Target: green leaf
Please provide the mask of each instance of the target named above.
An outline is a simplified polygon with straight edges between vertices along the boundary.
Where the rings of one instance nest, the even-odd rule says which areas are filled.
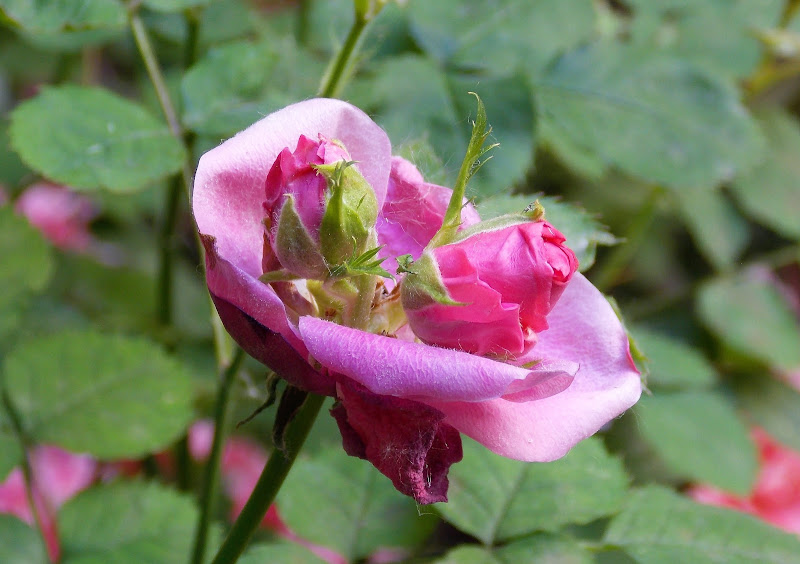
[[[184,103],[183,120],[188,127],[199,133],[217,136],[230,136],[257,121],[274,110],[314,94],[318,75],[322,73],[321,64],[311,58],[307,52],[295,45],[291,38],[273,37],[268,40],[235,42],[212,50],[186,73],[180,85]]]
[[[644,398],[634,407],[643,436],[673,472],[692,481],[709,483],[722,489],[745,496],[752,488],[758,468],[756,447],[749,438],[748,429],[737,416],[733,408],[718,395],[708,392],[684,392],[680,393],[663,393]]]
[[[581,147],[634,176],[670,187],[714,186],[755,164],[763,153],[763,140],[754,122],[738,100],[738,93],[726,84],[683,61],[654,56],[648,52],[614,44],[595,44],[569,53],[560,58],[539,78],[534,79],[540,117],[547,140],[564,136],[571,145]],[[556,150],[559,142],[551,142]]]
[[[34,441],[58,445],[68,450],[88,453],[100,458],[135,458],[165,447],[185,429],[192,417],[192,400],[191,379],[185,368],[152,343],[140,339],[103,335],[88,331],[62,333],[30,340],[13,350],[5,360],[5,384],[13,404],[19,413],[25,430]]]
[[[565,235],[567,244],[575,253],[578,259],[580,271],[585,271],[593,265],[597,246],[602,245],[606,246],[616,244],[616,238],[607,231],[606,227],[597,221],[595,217],[576,205],[558,200],[552,197],[537,195],[496,195],[481,200],[477,207],[482,219],[486,220],[510,213],[520,213],[529,205],[537,199],[545,208],[545,219]]]
[[[0,273],[0,339],[4,338],[12,333],[19,323],[30,296],[43,290],[48,283],[53,271],[53,263],[51,250],[41,233],[31,226],[27,220],[14,214],[11,206],[0,207],[0,255],[2,262]]]
[[[10,515],[0,514],[0,562],[12,564],[47,564],[49,560],[44,548],[40,535],[36,531],[20,520]]]
[[[207,5],[215,0],[143,0],[143,4],[149,8],[156,11],[169,13],[174,12],[180,12],[187,9]]]
[[[279,543],[261,544],[255,545],[249,548],[245,554],[238,560],[239,564],[262,564],[266,563],[275,564],[316,564],[325,562],[312,553],[309,549],[299,544],[287,542],[277,542]]]
[[[800,163],[796,158],[800,151],[800,124],[784,110],[773,109],[760,113],[758,117],[767,140],[768,148],[766,157],[761,164],[735,179],[731,186],[732,191],[743,208],[751,217],[781,234],[794,239],[800,239],[800,201],[797,184],[800,173]]]
[[[721,191],[689,187],[674,193],[678,206],[678,210],[700,252],[706,257],[717,270],[723,270],[732,267],[749,242],[750,236],[748,224]]]
[[[21,461],[22,452],[20,448],[18,439],[14,434],[11,422],[5,410],[4,404],[0,401],[0,483],[4,481],[13,468],[19,465]]]
[[[32,33],[49,34],[66,31],[93,29],[112,29],[125,27],[127,20],[125,10],[121,2],[117,0],[82,0],[78,3],[74,0],[0,0],[0,11],[10,20],[25,30]]]
[[[714,280],[702,286],[698,294],[698,312],[701,319],[717,337],[733,350],[783,371],[792,371],[800,368],[800,325],[791,312],[790,306],[770,280],[768,273],[753,271]]]
[[[185,561],[191,548],[197,512],[194,504],[189,497],[179,495],[172,489],[153,483],[120,483],[98,486],[85,491],[67,503],[58,514],[58,524],[63,553],[62,564],[159,564]]]
[[[594,562],[592,555],[589,551],[581,547],[576,540],[568,537],[545,534],[536,534],[498,548],[481,548],[473,546],[460,546],[450,551],[444,558],[437,560],[434,564],[517,564],[523,562],[530,562],[552,564],[590,564]]]
[[[181,168],[185,156],[182,145],[170,133],[166,126],[139,106],[105,90],[73,86],[47,87],[36,97],[21,104],[13,111],[10,132],[12,145],[27,165],[52,180],[66,184],[74,188],[88,190],[100,188],[123,192],[139,189],[160,178]]]
[[[784,564],[797,561],[800,550],[800,539],[771,527],[751,516],[735,511],[700,505],[664,488],[653,486],[634,492],[622,513],[613,519],[606,534],[605,541],[621,547],[642,564],[671,564],[682,562],[697,564]]]
[[[348,561],[366,557],[379,548],[412,548],[424,540],[438,521],[431,513],[419,514],[413,500],[397,492],[390,482],[365,461],[345,455],[340,447],[326,449],[313,458],[298,461],[278,494],[278,503],[282,517],[288,526],[301,537],[311,542],[332,548]]]
[[[763,52],[755,31],[775,26],[778,22],[783,4],[782,0],[740,0],[733,2],[729,0],[632,0],[628,3],[635,13],[629,29],[631,41],[635,44],[654,51],[659,50],[699,64],[712,71],[736,77],[746,77],[755,69]]]
[[[495,75],[508,75],[521,66],[537,72],[556,54],[591,38],[594,33],[595,13],[591,0],[562,0],[558,2],[543,0],[504,0],[493,2],[478,0],[442,0],[434,2],[426,0],[413,0],[408,7],[412,33],[423,49],[440,62],[469,69],[477,68]]]
[[[464,440],[464,460],[450,470],[449,503],[436,506],[445,520],[487,544],[525,535],[537,530],[556,531],[566,524],[582,524],[615,512],[619,509],[626,494],[628,480],[620,461],[608,454],[598,439],[588,439],[579,444],[563,459],[548,463],[527,463],[511,460],[492,453],[469,438]]]
[[[795,388],[770,377],[755,377],[751,374],[736,379],[734,388],[738,402],[758,426],[762,427],[771,435],[781,442],[796,450],[800,451],[800,394]]]
[[[375,110],[376,121],[385,129],[395,144],[411,140],[418,141],[421,137],[434,148],[442,162],[446,163],[446,184],[452,186],[468,145],[471,131],[470,119],[476,118],[474,99],[468,92],[476,92],[484,103],[492,132],[487,143],[501,143],[492,153],[492,159],[471,180],[468,195],[486,196],[509,191],[516,183],[521,182],[532,164],[534,148],[534,114],[530,90],[526,80],[518,75],[507,78],[474,78],[445,73],[431,61],[422,57],[410,55],[389,59],[376,66],[371,77],[355,84],[353,102],[362,107]]]
[[[634,327],[628,329],[648,361],[650,372],[648,378],[648,385],[653,388],[676,389],[699,388],[708,388],[716,382],[716,374],[713,367],[709,362],[697,349],[669,336],[641,327]]]

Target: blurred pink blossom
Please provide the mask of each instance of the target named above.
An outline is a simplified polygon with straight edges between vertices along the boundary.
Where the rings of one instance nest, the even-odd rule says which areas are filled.
[[[91,201],[85,196],[74,192],[65,187],[43,182],[28,186],[15,202],[15,209],[19,214],[23,215],[56,246],[68,250],[83,252],[88,250],[93,241],[87,225],[97,216],[98,211]]]

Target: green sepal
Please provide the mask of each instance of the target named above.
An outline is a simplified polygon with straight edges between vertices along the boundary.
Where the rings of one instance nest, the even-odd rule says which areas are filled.
[[[379,276],[387,278],[394,278],[390,273],[380,266],[386,258],[375,259],[377,253],[381,250],[382,246],[373,248],[358,256],[352,257],[343,263],[331,268],[331,278],[350,276],[367,275]]]
[[[522,212],[503,215],[486,221],[483,221],[468,227],[456,233],[451,242],[455,243],[461,241],[478,234],[493,231],[501,230],[511,226],[539,221],[544,221],[545,215],[545,209],[537,200]]]
[[[320,251],[320,246],[312,237],[303,224],[295,208],[294,197],[287,193],[285,202],[281,210],[275,241],[275,251],[281,263],[288,272],[295,274],[301,278],[323,278],[327,276],[328,269]]]
[[[378,205],[374,190],[353,165],[353,161],[342,161],[332,164],[315,166],[316,170],[325,176],[328,184],[329,196],[321,224],[320,232],[321,252],[327,264],[338,265],[343,264],[353,257],[363,253],[371,231],[377,221]]]
[[[411,262],[406,258],[404,267],[406,275],[401,282],[401,291],[403,307],[407,309],[419,309],[435,303],[443,305],[462,306],[468,304],[452,299],[444,284],[437,264],[432,255],[426,251],[417,261]]]
[[[484,105],[479,96],[475,92],[470,92],[477,100],[478,105],[476,118],[473,124],[471,136],[464,159],[460,168],[455,186],[445,214],[442,226],[427,245],[426,249],[431,249],[453,242],[461,222],[461,212],[466,191],[466,185],[473,175],[489,160],[491,156],[481,159],[487,152],[499,145],[495,143],[485,147],[483,146],[492,130],[488,123]]]

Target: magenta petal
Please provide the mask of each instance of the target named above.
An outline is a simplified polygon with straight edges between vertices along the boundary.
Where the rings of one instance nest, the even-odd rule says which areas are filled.
[[[313,99],[288,106],[264,118],[204,155],[199,162],[194,183],[193,210],[200,233],[215,237],[218,254],[248,276],[256,278],[262,274],[263,229],[265,189],[266,177],[278,154],[286,147],[295,148],[301,134],[316,140],[319,134],[342,142],[354,160],[359,162],[359,170],[375,191],[379,206],[383,204],[391,165],[391,145],[385,132],[359,109],[342,101],[327,99]],[[209,288],[218,295],[230,299],[209,281]]]
[[[270,330],[232,304],[212,293],[211,296],[221,320],[229,332],[236,337],[237,343],[251,356],[271,369],[292,385],[314,393],[332,396],[335,392],[334,383],[332,379],[314,370],[295,349],[281,335]]]
[[[319,319],[306,316],[299,320],[299,330],[311,356],[331,371],[345,375],[360,383],[374,393],[422,400],[475,402],[500,397],[507,393],[520,393],[527,387],[533,388],[552,378],[571,378],[578,365],[569,362],[557,363],[543,362],[528,369],[455,350],[434,347],[379,335],[366,333]],[[541,372],[549,375],[540,380],[530,376]]]
[[[576,443],[593,434],[609,421],[633,405],[641,395],[641,380],[629,354],[627,335],[615,313],[602,294],[581,275],[576,273],[548,318],[550,329],[541,333],[535,351],[544,357],[569,359],[579,363],[580,367],[571,385],[560,393],[540,400],[523,403],[499,399],[478,403],[456,402],[427,402],[447,414],[448,423],[497,453],[507,457],[528,461],[550,461],[565,455]]]
[[[350,455],[369,460],[377,469],[391,480],[398,491],[412,497],[420,504],[448,501],[446,496],[448,485],[447,474],[450,466],[462,458],[462,447],[459,432],[442,422],[444,415],[435,409],[420,403],[409,400],[376,395],[358,386],[341,383],[339,389],[340,403],[332,409],[342,434],[345,451]]]

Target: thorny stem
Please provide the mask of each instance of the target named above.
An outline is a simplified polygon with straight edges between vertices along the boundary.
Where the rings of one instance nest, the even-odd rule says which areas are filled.
[[[34,478],[29,456],[30,443],[23,429],[19,415],[6,390],[2,388],[2,402],[11,424],[13,432],[18,442],[22,454],[21,461],[21,465],[26,496],[34,521],[39,532],[41,541],[44,548],[45,554],[49,554],[44,525],[36,503],[33,487],[34,487]]]
[[[633,257],[640,246],[655,215],[658,203],[662,196],[662,189],[658,186],[654,186],[651,190],[650,194],[633,219],[624,237],[624,242],[616,247],[608,256],[604,263],[594,272],[592,279],[596,287],[602,291],[606,291],[617,282],[620,275]]]
[[[237,348],[236,353],[219,380],[215,405],[214,420],[214,433],[209,458],[206,464],[202,490],[200,494],[200,505],[201,513],[196,527],[192,563],[200,564],[204,561],[208,530],[218,483],[222,450],[225,438],[229,408],[230,391],[236,375],[244,358],[243,349]]]
[[[253,534],[263,519],[293,464],[311,428],[326,397],[313,394],[309,394],[294,418],[289,424],[284,435],[284,449],[274,449],[250,497],[239,515],[214,559],[212,564],[232,564],[236,562],[244,550]]]

